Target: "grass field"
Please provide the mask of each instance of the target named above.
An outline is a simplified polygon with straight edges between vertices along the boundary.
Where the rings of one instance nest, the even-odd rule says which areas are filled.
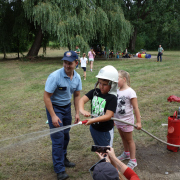
[[[56,175],[53,170],[51,151],[51,141],[48,134],[48,126],[45,121],[47,120],[43,98],[44,86],[47,78],[50,73],[62,67],[62,61],[57,59],[48,60],[44,59],[35,61],[22,61],[18,60],[4,61],[0,61],[0,155],[0,179],[35,180],[42,180],[56,179]],[[142,127],[161,139],[166,141],[167,127],[162,127],[161,123],[167,123],[168,116],[173,115],[174,111],[178,109],[179,104],[175,102],[171,103],[167,102],[167,98],[171,95],[175,95],[180,97],[180,59],[178,51],[165,51],[163,57],[163,62],[156,62],[156,59],[126,59],[120,60],[116,59],[104,60],[95,60],[93,72],[89,72],[89,63],[87,69],[87,79],[85,82],[82,78],[83,89],[81,92],[81,96],[93,88],[97,79],[95,77],[100,69],[106,65],[112,65],[119,70],[122,69],[128,71],[131,77],[131,87],[137,92],[139,108],[142,118]],[[70,132],[71,138],[68,148],[68,157],[77,164],[75,168],[66,170],[71,179],[80,180],[91,179],[88,170],[98,159],[96,155],[90,151],[93,142],[88,127],[82,125],[73,127]],[[142,147],[146,147],[157,144],[157,141],[140,131],[134,130],[134,139],[137,145]],[[118,134],[115,127],[114,144],[115,151],[118,156],[123,150],[121,139]],[[145,179],[140,165],[141,163],[139,159],[139,165],[135,170],[141,179]],[[49,51],[47,57],[52,57],[57,56],[58,52]],[[84,71],[80,67],[77,71],[82,77]],[[158,52],[146,52],[156,56]],[[85,109],[90,110],[90,104],[87,104]],[[74,108],[72,108],[73,122],[74,120]],[[41,132],[37,133],[32,132],[44,131],[45,133]],[[80,120],[84,120],[83,115]],[[63,49],[60,53],[63,54]],[[137,154],[139,153],[137,148]],[[148,172],[148,169],[144,170]]]

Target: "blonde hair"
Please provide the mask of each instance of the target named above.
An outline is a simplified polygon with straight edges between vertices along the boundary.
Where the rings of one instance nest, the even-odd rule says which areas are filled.
[[[130,88],[130,76],[128,72],[123,70],[120,70],[118,71],[119,77],[126,78],[127,84]]]

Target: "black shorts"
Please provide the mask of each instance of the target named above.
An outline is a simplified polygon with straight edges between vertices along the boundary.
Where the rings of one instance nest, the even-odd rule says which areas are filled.
[[[82,67],[82,68],[86,73],[86,67]]]

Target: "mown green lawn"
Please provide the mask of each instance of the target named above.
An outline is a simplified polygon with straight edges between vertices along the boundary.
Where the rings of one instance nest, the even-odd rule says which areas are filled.
[[[48,128],[43,98],[44,86],[47,78],[50,73],[62,67],[62,62],[60,59],[53,60],[39,59],[36,61],[22,61],[18,60],[4,61],[0,61],[0,152],[1,156],[0,165],[0,179],[57,179],[53,169],[51,155],[51,141],[48,134]],[[179,52],[165,51],[163,57],[163,62],[156,62],[156,59],[111,59],[107,60],[95,59],[93,72],[90,72],[89,63],[87,69],[87,79],[85,82],[82,78],[83,89],[81,92],[81,96],[93,88],[97,80],[95,77],[100,69],[106,65],[112,65],[118,69],[129,71],[131,78],[131,87],[137,92],[139,108],[142,118],[142,126],[151,133],[166,141],[167,127],[162,127],[161,123],[167,123],[168,116],[173,115],[174,111],[180,106],[177,102],[168,103],[167,98],[171,95],[180,96],[180,61]],[[71,179],[90,179],[88,170],[97,160],[97,156],[90,151],[93,142],[88,127],[82,125],[73,127],[71,131],[71,140],[68,147],[68,155],[70,159],[76,162],[77,166],[72,169],[66,170]],[[134,135],[135,142],[146,146],[157,141],[142,132],[135,130]],[[123,150],[121,140],[115,127],[114,150],[119,152]],[[37,138],[44,133],[34,133],[32,132],[43,131],[47,129],[47,135]],[[82,77],[84,71],[80,67],[77,71]],[[85,109],[90,110],[90,104],[87,104]],[[72,105],[73,121],[74,119],[74,109]],[[26,136],[20,136],[28,133],[33,133]],[[157,52],[147,52],[155,55]],[[84,120],[83,115],[80,120]],[[21,137],[12,138],[17,136]]]

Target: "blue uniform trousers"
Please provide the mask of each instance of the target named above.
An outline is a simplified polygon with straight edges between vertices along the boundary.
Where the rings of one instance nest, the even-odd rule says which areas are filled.
[[[54,133],[51,134],[52,146],[52,155],[54,170],[57,174],[58,173],[65,171],[64,160],[64,156],[67,152],[67,148],[70,138],[69,134],[70,128]],[[71,103],[66,106],[61,107],[53,105],[54,110],[56,114],[60,119],[62,123],[58,123],[60,124],[60,127],[68,125],[70,125],[72,120],[71,111]],[[47,116],[49,124],[50,129],[51,129],[55,128],[52,123],[52,120],[50,115],[47,109],[46,110]]]

